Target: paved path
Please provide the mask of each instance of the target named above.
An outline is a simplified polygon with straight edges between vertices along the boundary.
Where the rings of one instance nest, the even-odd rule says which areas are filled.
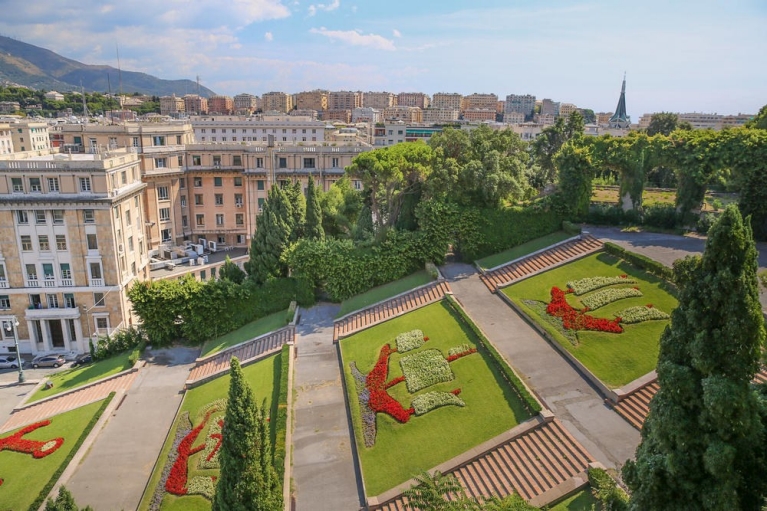
[[[608,467],[618,467],[633,456],[640,439],[639,433],[605,404],[602,397],[584,378],[576,369],[572,366],[528,324],[497,296],[490,294],[473,267],[465,264],[451,264],[441,269],[448,280],[456,297],[486,334],[494,345],[521,375],[565,427],[599,462]]]
[[[19,404],[26,394],[34,388],[34,385],[23,385],[21,386],[14,384],[0,387],[0,424],[5,423],[10,418],[11,413],[15,406]]]
[[[301,324],[297,328],[296,344],[299,353],[295,365],[294,387],[296,394],[294,405],[293,460],[293,477],[295,485],[296,509],[300,511],[353,511],[362,508],[363,498],[353,455],[353,438],[348,417],[341,378],[337,347],[333,343],[333,319],[340,308],[333,305],[320,305],[302,312]]]
[[[123,401],[113,414],[70,480],[64,483],[81,506],[89,505],[99,511],[133,510],[137,507],[183,396],[182,389],[199,349],[174,348],[167,350],[153,350],[145,355],[149,363],[140,372]]]

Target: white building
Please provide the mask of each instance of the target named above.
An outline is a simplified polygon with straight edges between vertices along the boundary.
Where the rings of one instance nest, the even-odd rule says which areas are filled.
[[[219,115],[194,117],[191,120],[196,141],[200,143],[211,143],[238,144],[250,142],[269,142],[270,138],[277,143],[324,142],[325,123],[308,117],[285,115],[272,116],[268,115],[251,117],[235,116],[223,116]]]

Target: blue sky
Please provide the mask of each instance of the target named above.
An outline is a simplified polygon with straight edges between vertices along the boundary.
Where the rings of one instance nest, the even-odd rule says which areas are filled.
[[[439,1],[287,0],[165,0],[161,2],[137,1],[81,0],[77,2],[0,0],[0,32],[86,63],[116,65],[115,46],[119,44],[122,69],[146,72],[164,78],[193,78],[199,74],[202,83],[217,92],[232,95],[242,92],[260,94],[273,90],[292,92],[321,88],[333,90],[452,92],[493,92],[500,96],[528,93],[600,111],[614,110],[624,70],[627,74],[627,107],[635,122],[642,113],[657,111],[755,113],[767,100],[767,4],[764,0],[592,1],[443,0]]]

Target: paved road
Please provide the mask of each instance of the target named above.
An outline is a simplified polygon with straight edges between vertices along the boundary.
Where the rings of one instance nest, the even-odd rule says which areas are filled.
[[[13,409],[24,397],[28,393],[35,387],[32,385],[25,385],[19,386],[15,384],[4,386],[0,386],[0,425],[4,424],[10,416]]]
[[[133,510],[137,507],[183,396],[182,389],[199,349],[174,348],[166,350],[154,350],[145,354],[148,363],[141,371],[122,403],[113,414],[70,480],[64,483],[81,506],[89,505],[99,511]]]
[[[364,498],[353,455],[353,439],[344,396],[337,347],[332,343],[333,329],[333,319],[339,309],[336,305],[318,305],[311,309],[302,311],[301,323],[297,328],[297,341],[298,355],[295,366],[294,385],[296,396],[294,407],[293,458],[293,478],[295,485],[296,507],[297,511],[351,511],[361,509]]]
[[[579,440],[594,457],[605,466],[619,468],[625,461],[633,456],[640,439],[639,433],[613,411],[605,405],[602,397],[575,368],[571,365],[526,322],[498,297],[490,293],[472,266],[464,264],[450,264],[440,269],[449,281],[454,294],[496,347],[525,379],[527,383],[543,400],[548,407],[575,438]]]

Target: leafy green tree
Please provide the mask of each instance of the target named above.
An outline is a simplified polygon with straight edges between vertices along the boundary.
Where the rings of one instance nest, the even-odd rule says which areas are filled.
[[[580,109],[580,112],[583,118],[584,124],[592,124],[596,123],[596,115],[593,110],[589,109]]]
[[[63,485],[59,490],[58,495],[55,500],[48,498],[45,508],[45,511],[93,511],[90,506],[80,509],[77,505],[74,498],[68,490]]]
[[[251,243],[249,260],[245,265],[249,278],[258,283],[263,283],[272,278],[284,276],[287,274],[287,269],[280,261],[282,254],[289,245],[291,232],[292,211],[287,204],[284,192],[277,186],[273,186],[269,192],[261,213],[257,218],[257,228]]]
[[[352,187],[350,179],[345,176],[333,184],[327,192],[319,193],[319,199],[322,212],[322,225],[326,236],[337,237],[349,236],[353,225],[357,222],[357,217],[363,205],[363,195]]]
[[[303,193],[301,183],[298,179],[293,184],[285,189],[285,197],[286,203],[290,206],[289,211],[291,218],[291,230],[290,241],[294,242],[303,237],[306,223],[306,212],[307,206],[306,199]]]
[[[322,223],[322,210],[319,199],[319,195],[315,186],[314,177],[310,174],[308,181],[306,204],[306,221],[305,236],[310,239],[319,240],[323,240],[325,235]]]
[[[160,346],[167,345],[173,342],[181,336],[181,325],[188,302],[194,298],[194,291],[199,285],[192,276],[187,276],[179,280],[162,280],[135,282],[128,293],[128,297],[136,314],[141,318],[142,327],[153,344]]]
[[[454,475],[445,475],[437,471],[432,475],[425,471],[414,478],[418,482],[403,493],[408,499],[407,509],[415,511],[534,511],[540,509],[525,502],[523,498],[517,494],[512,494],[502,498],[495,496],[480,500],[468,497]]]
[[[678,122],[679,122],[677,114],[669,112],[660,112],[652,115],[650,122],[646,131],[647,135],[651,136],[653,135],[660,134],[667,136],[677,129]]]
[[[236,284],[240,284],[244,281],[246,274],[237,264],[233,263],[228,255],[227,255],[224,263],[219,270],[219,278],[222,279],[228,280]]]
[[[535,163],[540,167],[541,172],[531,184],[537,188],[541,188],[550,183],[556,182],[556,172],[557,168],[554,161],[555,156],[566,142],[582,134],[584,130],[584,120],[580,113],[574,111],[566,120],[562,117],[557,118],[554,125],[544,128],[532,143],[531,148]]]
[[[229,394],[222,433],[222,440],[219,454],[220,472],[212,507],[212,511],[276,511],[282,508],[282,500],[279,485],[271,458],[271,447],[264,414],[265,405],[259,409],[256,404],[250,387],[245,380],[238,359],[234,356],[231,361]]]
[[[767,104],[761,108],[756,116],[747,123],[747,127],[759,129],[763,129],[767,130]]]
[[[587,145],[579,144],[574,141],[568,141],[555,156],[554,163],[558,169],[559,187],[559,194],[562,198],[562,202],[567,206],[575,218],[584,218],[588,212],[592,191],[592,183],[594,176],[594,168],[591,147]]]
[[[765,339],[764,323],[759,302],[757,278],[757,254],[749,225],[744,222],[736,207],[729,206],[710,230],[703,257],[689,257],[674,264],[675,281],[680,290],[679,305],[673,312],[671,324],[662,334],[657,372],[660,388],[650,405],[650,411],[642,431],[642,441],[636,452],[636,461],[628,461],[623,470],[623,477],[631,492],[630,508],[643,511],[684,509],[707,510],[760,510],[767,492],[767,455],[758,399],[750,383],[758,368],[760,349]]]

